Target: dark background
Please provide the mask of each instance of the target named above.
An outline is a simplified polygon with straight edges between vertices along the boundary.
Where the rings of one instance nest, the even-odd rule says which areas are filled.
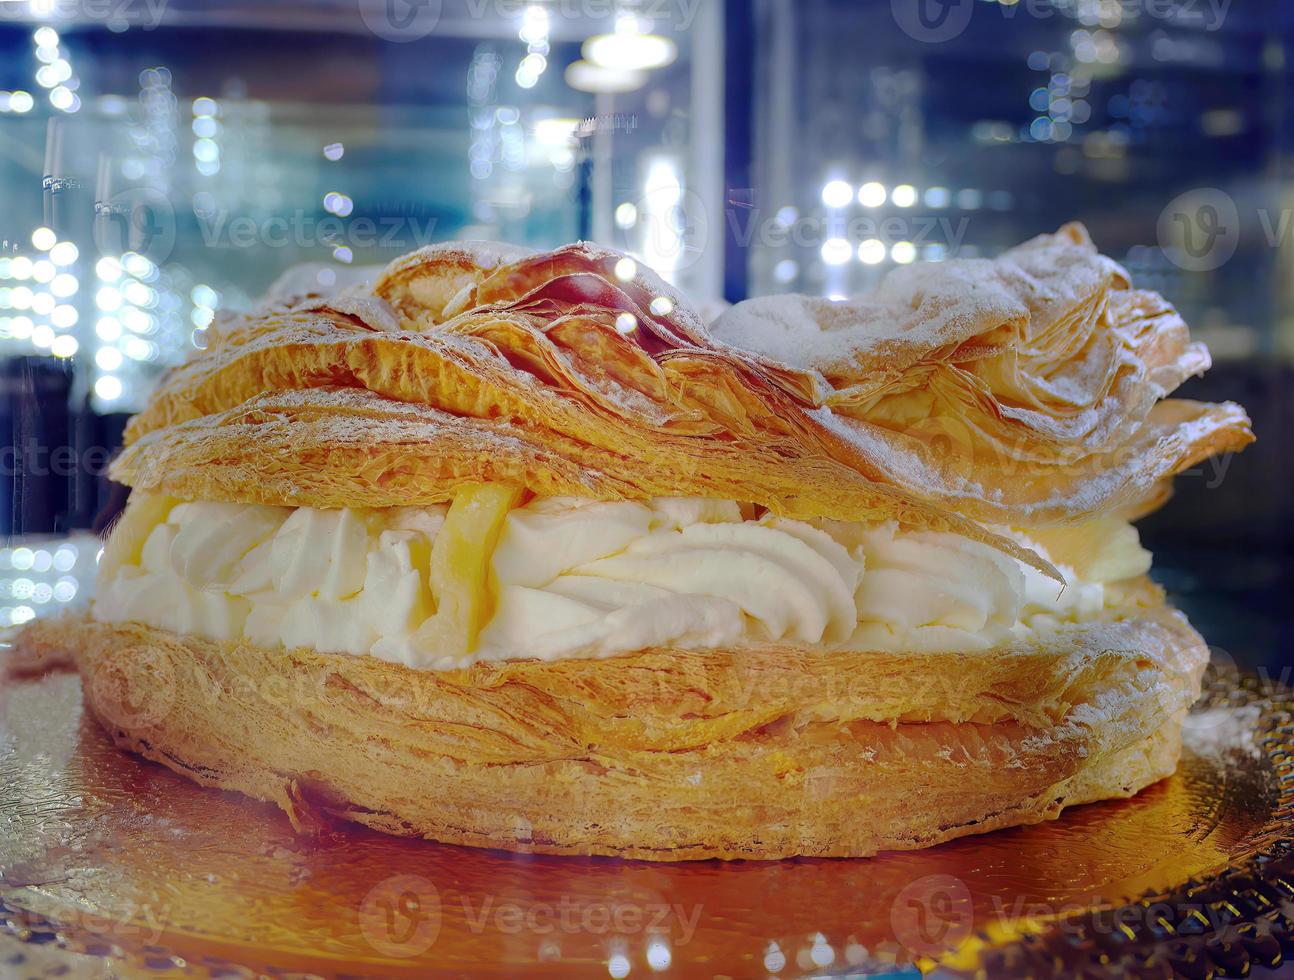
[[[1220,483],[1210,468],[1180,478],[1176,499],[1141,525],[1160,578],[1210,639],[1241,661],[1280,672],[1294,653],[1289,639],[1291,375],[1294,329],[1291,75],[1294,5],[1257,0],[948,0],[947,22],[931,27],[891,0],[624,0],[444,0],[426,36],[390,40],[379,1],[170,0],[156,25],[142,1],[109,5],[65,1],[42,19],[24,3],[0,3],[0,423],[13,436],[0,480],[0,530],[11,536],[85,529],[106,499],[99,464],[159,373],[192,350],[216,310],[245,308],[287,268],[313,261],[307,276],[325,287],[432,239],[475,236],[549,246],[585,236],[628,249],[702,300],[793,290],[832,295],[864,290],[896,262],[993,253],[1071,219],[1084,220],[1101,248],[1175,303],[1215,354],[1215,369],[1180,394],[1245,404],[1260,442],[1230,462]],[[613,31],[623,16],[675,42],[677,57],[622,93],[577,91],[564,77],[588,36]],[[1173,222],[1222,203],[1222,245],[1201,260],[1183,256]],[[880,186],[884,200],[832,202],[829,182]],[[32,235],[43,227],[78,250],[60,266]],[[24,600],[0,567],[0,618],[12,619]],[[520,84],[521,59],[542,50],[548,66],[530,85]],[[345,195],[341,223],[320,233],[329,194]],[[123,238],[112,225],[113,210],[150,219]],[[375,223],[383,240],[356,237],[359,218]],[[50,465],[57,448],[69,446],[71,465]],[[240,218],[253,230],[243,243],[230,230]]]

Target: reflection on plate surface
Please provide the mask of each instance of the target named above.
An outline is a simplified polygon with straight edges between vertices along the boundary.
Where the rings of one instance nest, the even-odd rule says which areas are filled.
[[[1253,691],[1218,677],[1188,725],[1186,752],[1178,774],[1131,799],[1074,808],[1053,822],[958,840],[929,850],[854,860],[666,864],[516,855],[399,839],[347,825],[333,825],[316,838],[297,837],[277,808],[206,788],[117,750],[82,711],[78,677],[60,671],[40,677],[0,681],[0,906],[21,939],[53,932],[71,948],[111,954],[154,968],[261,970],[406,974],[442,971],[610,976],[779,974],[891,971],[899,964],[973,966],[979,956],[1002,956],[1026,932],[1063,938],[1076,957],[1124,929],[1138,941],[1193,912],[1180,904],[1132,906],[1130,918],[1089,912],[1176,890],[1190,879],[1209,879],[1260,854],[1283,855],[1291,801],[1281,791],[1289,715]],[[1201,928],[1223,927],[1201,907]]]

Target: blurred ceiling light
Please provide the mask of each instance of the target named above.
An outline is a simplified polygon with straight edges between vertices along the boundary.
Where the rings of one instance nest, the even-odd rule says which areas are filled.
[[[858,257],[864,264],[873,265],[881,263],[886,255],[885,243],[878,239],[868,239],[859,244]]]
[[[627,229],[632,227],[637,223],[638,217],[638,210],[635,204],[631,202],[624,202],[617,206],[614,216],[614,219],[617,226],[623,229]]]
[[[95,394],[104,401],[114,401],[120,397],[123,391],[121,380],[112,375],[104,375],[95,382]]]
[[[853,250],[847,240],[837,237],[827,239],[821,247],[821,254],[823,261],[829,265],[841,265],[847,262],[852,255]]]
[[[916,250],[915,246],[912,242],[904,241],[895,243],[892,247],[890,254],[894,262],[901,264],[907,264],[913,262],[916,257]]]
[[[825,184],[822,189],[821,196],[824,204],[831,208],[845,208],[853,199],[853,190],[851,185],[843,180],[832,180]]]
[[[48,251],[56,244],[57,240],[56,234],[50,229],[46,227],[39,227],[33,231],[31,237],[32,245],[40,251]]]
[[[107,372],[112,372],[120,368],[123,362],[123,357],[120,351],[113,347],[102,347],[97,350],[95,357],[96,364],[103,370]]]
[[[895,186],[891,194],[891,199],[895,206],[902,208],[912,207],[917,202],[917,194],[916,190],[912,185],[906,184]]]
[[[80,101],[78,96],[65,86],[59,85],[50,91],[49,100],[54,107],[62,111],[75,112],[80,106]]]
[[[548,41],[550,26],[550,18],[547,10],[541,4],[533,3],[524,10],[522,26],[519,33],[520,39],[532,45],[544,44]]]
[[[572,118],[549,118],[536,121],[534,128],[534,135],[537,142],[548,147],[560,147],[568,145],[574,138],[575,131],[579,124],[579,120]]]
[[[192,150],[194,158],[199,161],[206,162],[212,162],[218,160],[220,156],[220,152],[219,145],[213,140],[209,138],[200,138],[194,141]]]
[[[515,74],[515,81],[521,88],[528,89],[534,87],[547,67],[547,60],[543,55],[536,53],[530,53],[523,58],[518,67]]]
[[[73,264],[79,256],[79,251],[74,243],[66,241],[53,245],[50,250],[50,259],[58,266],[65,266]]]
[[[352,197],[336,191],[326,193],[323,199],[324,210],[339,217],[347,217],[352,213],[354,205]]]
[[[670,38],[661,35],[619,30],[615,33],[596,35],[587,39],[581,49],[583,57],[588,61],[602,67],[623,70],[649,70],[666,66],[674,62],[679,54],[677,44]]]
[[[859,188],[858,195],[859,203],[865,207],[879,207],[885,203],[887,196],[886,186],[878,182],[872,181],[864,184]]]
[[[925,205],[932,208],[946,208],[951,202],[951,193],[948,188],[941,186],[935,186],[927,189],[925,193]]]
[[[567,85],[575,90],[593,93],[624,93],[638,90],[646,84],[648,76],[644,71],[604,67],[588,61],[581,60],[571,63],[565,70],[564,77]]]
[[[1237,135],[1244,130],[1244,117],[1238,109],[1217,109],[1204,112],[1200,118],[1201,127],[1204,133],[1211,137],[1225,137]]]

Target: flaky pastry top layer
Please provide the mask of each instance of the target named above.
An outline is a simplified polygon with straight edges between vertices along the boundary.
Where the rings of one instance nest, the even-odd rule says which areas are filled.
[[[990,260],[957,260],[896,269],[874,293],[838,303],[801,296],[759,298],[736,305],[709,327],[681,295],[639,265],[626,279],[623,254],[580,243],[537,255],[479,242],[435,246],[393,262],[371,292],[308,298],[217,321],[207,347],[170,372],[129,428],[112,476],[128,484],[186,498],[332,507],[430,503],[448,499],[460,483],[511,482],[537,494],[636,499],[676,495],[744,500],[788,516],[883,519],[985,539],[1038,565],[1038,560],[982,524],[1029,526],[1078,522],[1106,512],[1143,512],[1163,499],[1168,478],[1205,457],[1252,441],[1249,420],[1240,406],[1165,399],[1183,380],[1208,368],[1209,355],[1162,296],[1131,288],[1126,271],[1097,252],[1080,225],[1069,225]]]

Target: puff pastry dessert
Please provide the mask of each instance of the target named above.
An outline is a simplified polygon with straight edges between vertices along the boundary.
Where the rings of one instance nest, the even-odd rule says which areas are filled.
[[[220,319],[206,347],[170,373],[131,425],[111,473],[134,491],[102,554],[96,603],[84,617],[32,623],[21,641],[35,652],[71,651],[82,674],[87,705],[117,743],[201,782],[278,803],[299,826],[333,814],[391,833],[518,851],[671,859],[862,856],[1050,818],[1069,805],[1132,794],[1174,771],[1184,713],[1198,695],[1208,649],[1147,576],[1150,560],[1129,522],[1162,502],[1175,472],[1253,439],[1242,408],[1166,397],[1210,361],[1171,306],[1101,254],[1073,224],[988,260],[960,260],[898,268],[873,293],[840,302],[788,295],[740,302],[708,326],[679,293],[623,255],[582,243],[539,254],[485,243],[435,245],[394,262],[369,290],[277,300],[251,314]]]

